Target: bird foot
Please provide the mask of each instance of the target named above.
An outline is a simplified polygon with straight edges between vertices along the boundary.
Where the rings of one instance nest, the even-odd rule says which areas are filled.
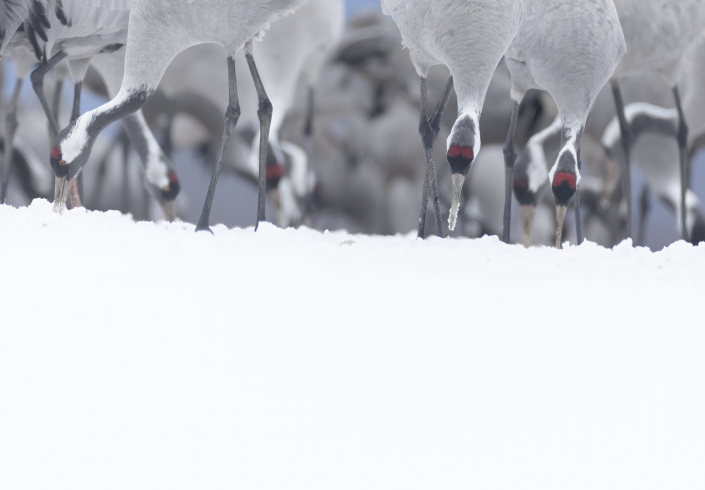
[[[204,224],[200,223],[196,226],[196,232],[206,231],[210,233],[212,235],[214,235],[213,231],[211,229],[208,224]]]

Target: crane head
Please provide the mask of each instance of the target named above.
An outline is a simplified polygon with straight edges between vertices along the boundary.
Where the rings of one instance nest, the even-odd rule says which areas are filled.
[[[88,119],[81,117],[74,121],[57,135],[50,156],[50,163],[56,178],[55,190],[54,211],[61,213],[65,208],[65,204],[69,191],[69,182],[77,177],[86,163],[96,136],[89,133],[87,127]]]
[[[180,184],[176,171],[170,170],[168,176],[169,183],[160,190],[160,195],[159,202],[166,220],[173,221],[176,219],[176,205],[175,201],[180,191]]]
[[[561,248],[563,227],[568,206],[576,192],[580,178],[580,174],[577,162],[577,148],[569,143],[562,149],[554,166],[549,174],[549,178],[556,206],[556,248]]]
[[[460,197],[466,176],[469,171],[472,164],[479,149],[480,143],[479,126],[475,118],[468,115],[461,115],[455,122],[448,140],[448,145],[447,160],[450,166],[452,175],[452,202],[449,219],[449,229],[454,230],[457,220]]]

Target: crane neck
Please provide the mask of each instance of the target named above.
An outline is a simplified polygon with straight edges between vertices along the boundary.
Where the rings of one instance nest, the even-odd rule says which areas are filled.
[[[84,115],[89,118],[88,131],[90,137],[95,137],[110,124],[138,111],[149,99],[154,93],[156,89],[143,86],[136,89],[121,89],[117,96],[113,100]]]

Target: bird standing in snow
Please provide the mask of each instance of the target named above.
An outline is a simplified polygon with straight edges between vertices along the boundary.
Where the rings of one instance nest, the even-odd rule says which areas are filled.
[[[504,241],[508,243],[511,207],[512,177],[516,153],[513,142],[519,105],[526,91],[531,88],[547,90],[557,104],[561,126],[562,148],[549,174],[549,178],[555,199],[557,216],[556,247],[560,248],[565,217],[568,205],[575,195],[576,220],[579,244],[581,240],[579,205],[576,192],[580,179],[580,140],[590,110],[599,92],[612,76],[626,49],[623,33],[612,0],[525,0],[522,25],[506,55],[507,65],[512,75],[511,96],[514,102],[512,119],[505,149],[505,162],[507,170],[504,230]]]
[[[272,117],[269,141],[277,163],[267,168],[267,184],[279,211],[279,221],[283,228],[300,221],[302,214],[296,199],[304,200],[304,207],[308,198],[311,162],[311,151],[315,109],[314,102],[314,92],[324,64],[337,45],[344,27],[344,2],[340,0],[309,0],[296,13],[277,22],[257,46],[257,57],[258,70],[272,104],[276,109]],[[304,127],[305,155],[295,144],[280,140],[279,133],[295,99],[298,82],[303,77],[307,92],[306,114]],[[253,175],[258,173],[259,139],[256,135],[248,165]],[[244,103],[240,124],[254,123],[250,119],[254,111],[247,111]],[[292,167],[288,175],[283,169],[285,152],[291,157]],[[237,69],[241,66],[241,58],[237,57]]]
[[[701,0],[614,0],[621,24],[623,28],[628,50],[615,72],[615,77],[612,82],[612,88],[620,124],[621,138],[625,160],[625,169],[624,182],[627,205],[627,222],[628,236],[631,236],[632,203],[631,198],[630,153],[633,137],[630,133],[618,80],[619,77],[658,74],[664,78],[672,88],[679,116],[679,126],[677,136],[680,154],[681,192],[680,209],[685,209],[685,201],[688,184],[688,130],[678,87],[678,80],[684,56],[689,47],[702,33],[705,26],[705,3]],[[687,240],[686,213],[679,212],[682,237]]]
[[[46,0],[30,2],[25,0],[22,12],[25,28],[14,34],[8,42],[2,42],[14,61],[18,78],[7,116],[6,141],[12,141],[17,126],[16,117],[17,101],[22,82],[32,66],[39,60],[39,65],[32,74],[33,87],[38,96],[47,116],[54,138],[58,133],[58,123],[44,96],[44,75],[65,58],[75,86],[71,122],[80,116],[80,103],[82,83],[91,60],[97,56],[95,65],[105,81],[111,96],[116,95],[122,80],[124,57],[123,47],[126,42],[130,1],[124,0],[108,3],[92,0]],[[125,122],[131,140],[137,149],[146,168],[145,177],[150,194],[159,202],[168,221],[175,219],[175,207],[174,200],[179,190],[178,179],[170,163],[163,153],[139,111]],[[71,182],[72,206],[80,206],[80,199],[76,181]],[[8,179],[4,178],[2,196],[4,197]],[[4,173],[9,174],[9,164]]]
[[[67,182],[77,176],[86,163],[96,137],[107,125],[140,109],[154,92],[167,66],[177,54],[193,45],[210,42],[223,45],[227,52],[229,83],[229,104],[225,114],[225,125],[213,174],[197,230],[209,230],[209,214],[224,156],[232,132],[240,115],[235,72],[235,54],[244,48],[251,73],[258,93],[260,126],[260,149],[259,193],[257,222],[264,220],[264,194],[266,154],[272,107],[258,74],[253,55],[252,40],[277,19],[294,11],[306,0],[204,0],[197,2],[178,0],[167,2],[156,0],[133,0],[131,4],[124,77],[120,91],[114,99],[100,107],[81,116],[59,134],[52,149],[51,164],[56,174],[55,209],[61,211],[61,203],[67,192]]]
[[[452,170],[453,199],[450,211],[449,229],[454,230],[457,219],[460,196],[465,178],[480,147],[479,119],[486,93],[494,71],[518,30],[522,13],[522,0],[497,0],[490,2],[478,0],[382,0],[383,11],[394,18],[400,30],[404,45],[409,49],[411,58],[421,81],[421,109],[419,128],[426,159],[427,174],[422,196],[422,209],[419,224],[419,237],[424,237],[426,203],[430,187],[434,204],[438,237],[443,235],[440,206],[432,149],[440,128],[440,120],[454,84],[458,99],[458,115],[447,143],[448,149],[447,158]],[[445,64],[451,73],[446,89],[432,116],[428,117],[426,103],[426,79],[430,66]]]
[[[81,84],[89,65],[91,57],[96,54],[113,52],[122,48],[126,42],[130,0],[117,0],[107,4],[98,0],[24,0],[22,12],[24,29],[16,31],[7,42],[3,41],[3,48],[12,53],[15,66],[19,67],[17,87],[20,87],[26,71],[25,66],[39,60],[39,64],[31,75],[33,88],[41,103],[49,122],[53,137],[57,135],[59,130],[55,117],[44,95],[44,78],[46,73],[66,58],[75,86],[72,120],[79,116]],[[76,205],[80,205],[76,183],[72,182],[72,199]],[[7,139],[11,140],[17,124],[10,124],[7,128]],[[13,98],[8,118],[12,123],[17,100]]]

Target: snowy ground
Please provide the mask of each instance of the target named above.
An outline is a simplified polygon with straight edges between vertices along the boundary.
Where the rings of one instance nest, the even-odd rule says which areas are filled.
[[[38,200],[29,208],[0,207],[1,253],[0,311],[0,488],[380,489],[557,488],[705,488],[705,322],[703,318],[705,248],[678,243],[657,254],[623,244],[612,251],[589,244],[560,251],[501,245],[496,239],[418,241],[410,237],[372,237],[263,227],[258,231],[214,227],[215,235],[193,233],[193,225],[138,223],[116,213],[88,213],[80,209],[55,216],[48,202]]]

